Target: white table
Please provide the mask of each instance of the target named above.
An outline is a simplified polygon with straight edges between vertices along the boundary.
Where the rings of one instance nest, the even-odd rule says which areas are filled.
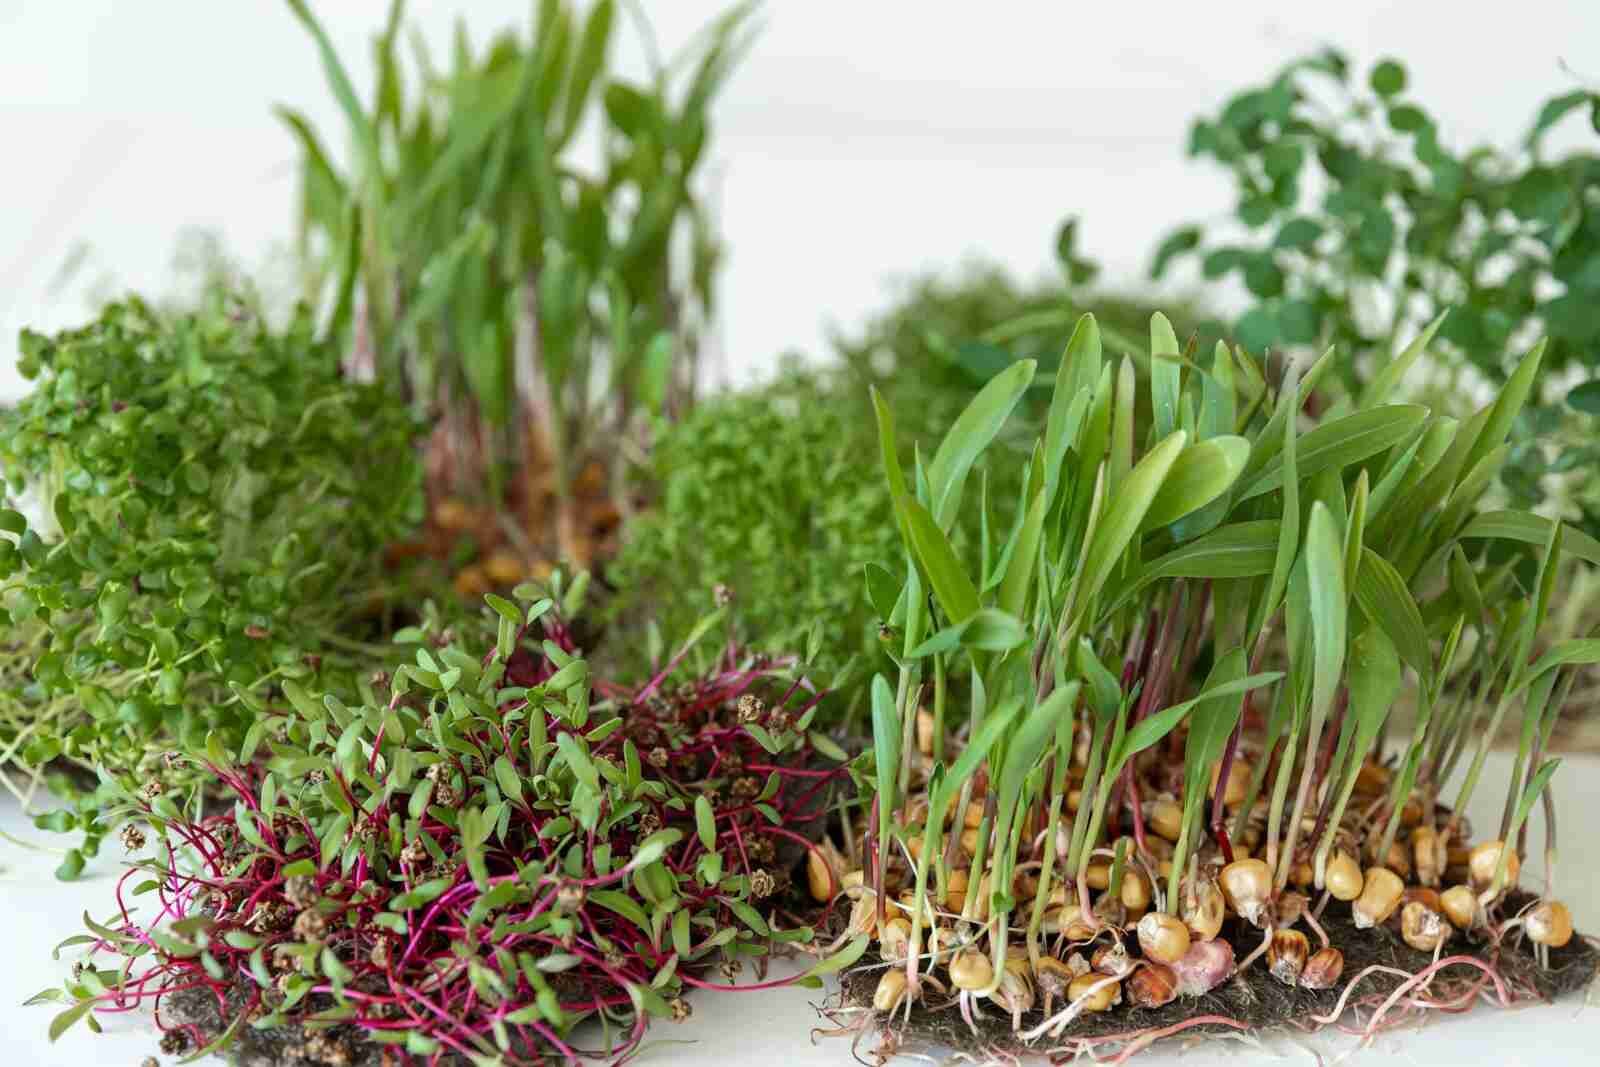
[[[80,917],[86,909],[101,919],[109,910],[118,847],[113,840],[77,883],[62,884],[51,876],[59,857],[0,843],[0,944],[6,947],[8,966],[0,970],[0,1038],[10,1063],[30,1067],[133,1067],[155,1051],[155,1028],[143,1015],[108,1020],[105,1034],[93,1035],[80,1024],[53,1046],[46,1039],[52,1007],[22,1008],[22,1001],[44,987],[60,982],[80,948],[67,949],[58,964],[49,957],[54,944],[83,930]],[[693,1017],[683,1024],[657,1023],[648,1034],[653,1046],[637,1063],[686,1065],[782,1063],[787,1067],[846,1067],[852,1063],[847,1039],[810,1039],[810,1030],[822,1024],[813,1007],[822,992],[791,988],[744,994],[696,994]],[[1483,1008],[1463,1017],[1440,1017],[1417,1029],[1379,1038],[1356,1062],[1391,1056],[1408,1065],[1492,1063],[1499,1067],[1564,1067],[1600,1063],[1600,1010],[1572,997],[1555,1004],[1507,1012]],[[1570,757],[1556,779],[1563,838],[1556,893],[1569,905],[1580,930],[1600,932],[1600,757]],[[1202,1046],[1167,1043],[1141,1054],[1132,1062],[1153,1067],[1175,1064],[1197,1067],[1272,1056],[1289,1062],[1313,1063],[1306,1043],[1271,1036],[1256,1048],[1233,1042]],[[1497,823],[1507,760],[1493,755],[1471,813],[1480,828]],[[50,835],[36,831],[9,798],[0,804],[0,830],[53,846]],[[1322,1035],[1314,1043],[1326,1062],[1355,1046],[1352,1038]],[[1542,874],[1542,860],[1531,860],[1523,882],[1531,887]],[[1537,813],[1532,831],[1536,858],[1542,851],[1542,824]]]

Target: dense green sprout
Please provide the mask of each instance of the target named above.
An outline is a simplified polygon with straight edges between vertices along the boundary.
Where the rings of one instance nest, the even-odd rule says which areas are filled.
[[[51,788],[70,797],[99,773],[131,781],[163,772],[166,749],[203,744],[210,733],[235,746],[253,718],[239,698],[292,678],[344,690],[338,679],[368,654],[359,638],[382,579],[382,549],[410,527],[421,507],[412,418],[377,387],[344,381],[335,353],[319,341],[303,315],[281,333],[218,299],[196,314],[164,317],[132,298],[110,306],[90,325],[49,337],[24,331],[20,371],[37,386],[0,420],[0,462],[17,506],[1,512],[0,564],[6,645],[0,664],[0,739],[11,763],[31,776],[59,767]],[[104,828],[94,796],[83,795],[77,807],[44,817],[51,829],[83,828],[91,851]],[[62,870],[73,874],[82,861],[74,854]]]

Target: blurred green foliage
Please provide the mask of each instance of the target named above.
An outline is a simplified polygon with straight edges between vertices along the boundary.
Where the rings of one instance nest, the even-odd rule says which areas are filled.
[[[397,2],[374,44],[379,79],[371,102],[360,101],[329,39],[303,0],[289,1],[320,49],[330,86],[350,127],[351,155],[340,163],[300,112],[279,109],[303,151],[299,245],[311,295],[321,298],[338,337],[390,387],[402,391],[418,410],[440,412],[454,468],[441,474],[452,492],[497,490],[534,455],[553,463],[563,502],[577,472],[594,457],[614,469],[620,437],[638,431],[647,413],[683,411],[694,400],[702,335],[715,310],[715,279],[722,251],[696,179],[707,157],[710,107],[749,40],[746,5],[715,20],[668,64],[656,58],[646,81],[621,80],[608,66],[619,10],[614,0],[599,0],[584,13],[564,0],[540,0],[529,33],[505,32],[479,49],[460,22],[448,60],[440,66],[417,37],[409,66],[401,55],[402,4]],[[579,142],[598,132],[598,154]]]
[[[1515,149],[1451,146],[1448,117],[1437,116],[1415,99],[1403,64],[1384,58],[1359,78],[1343,54],[1330,50],[1290,63],[1264,84],[1248,87],[1192,126],[1188,154],[1217,163],[1233,176],[1238,197],[1232,220],[1221,226],[1184,225],[1171,232],[1155,253],[1151,277],[1162,277],[1173,262],[1193,257],[1207,279],[1235,278],[1246,288],[1251,302],[1231,326],[1236,341],[1254,351],[1283,346],[1338,346],[1343,391],[1356,397],[1425,325],[1447,309],[1420,386],[1429,402],[1461,415],[1476,405],[1473,396],[1505,381],[1511,354],[1525,350],[1539,335],[1548,338],[1546,394],[1522,416],[1502,481],[1517,502],[1537,502],[1553,483],[1546,476],[1594,469],[1600,455],[1591,423],[1562,412],[1600,412],[1600,318],[1592,312],[1600,295],[1600,156],[1588,134],[1600,131],[1600,93],[1582,88],[1551,98],[1541,107]],[[1591,529],[1597,525],[1593,479],[1580,480],[1578,499]],[[1567,135],[1581,128],[1579,147],[1561,154],[1547,147],[1558,127]],[[1558,441],[1552,448],[1535,444],[1540,436]]]

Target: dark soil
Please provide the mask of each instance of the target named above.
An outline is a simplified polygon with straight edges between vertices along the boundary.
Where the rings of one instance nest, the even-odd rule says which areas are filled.
[[[1104,1013],[1085,1013],[1069,1024],[1059,1038],[1043,1037],[1030,1048],[1015,1037],[1010,1018],[986,1002],[975,1034],[954,1006],[935,1011],[923,1006],[914,1007],[908,1023],[895,1022],[893,1042],[901,1052],[935,1047],[981,1053],[996,1050],[1039,1055],[1051,1047],[1079,1039],[1131,1038],[1137,1033],[1166,1029],[1201,1016],[1218,1016],[1242,1024],[1205,1023],[1182,1029],[1182,1035],[1318,1027],[1310,1017],[1332,1013],[1350,980],[1372,964],[1415,973],[1430,966],[1433,956],[1408,947],[1393,928],[1358,930],[1351,921],[1349,905],[1333,902],[1320,919],[1332,943],[1345,954],[1343,975],[1332,990],[1293,988],[1270,976],[1262,959],[1202,997],[1178,999],[1159,1009],[1136,1008],[1127,1002]],[[1527,943],[1503,945],[1497,952],[1491,945],[1456,935],[1440,956],[1470,955],[1485,961],[1499,973],[1513,1001],[1549,1000],[1585,989],[1600,970],[1600,950],[1579,935],[1550,955],[1550,968],[1541,968]],[[846,1008],[869,1007],[882,967],[867,967],[847,974],[834,1003]],[[1433,992],[1443,1000],[1486,975],[1471,964],[1458,963],[1440,969],[1432,981]],[[1385,998],[1406,980],[1381,971],[1361,979],[1346,1005]],[[1262,934],[1230,918],[1221,935],[1233,945],[1240,961],[1260,944]],[[1044,1013],[1038,1008],[1023,1017],[1024,1031],[1044,1021]],[[1524,895],[1508,901],[1508,915],[1533,898]],[[1318,940],[1308,932],[1314,952]],[[1053,1012],[1065,1007],[1058,998]],[[1493,997],[1493,983],[1485,987]]]

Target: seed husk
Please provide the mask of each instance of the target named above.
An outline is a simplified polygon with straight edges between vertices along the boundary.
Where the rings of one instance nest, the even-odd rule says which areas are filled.
[[[982,953],[969,949],[959,953],[951,959],[948,968],[951,981],[957,988],[968,991],[986,988],[993,979],[992,965],[988,957]]]
[[[1329,945],[1314,954],[1306,961],[1300,975],[1300,985],[1304,988],[1321,990],[1332,988],[1337,985],[1342,974],[1344,963],[1342,951]]]
[[[1092,1012],[1105,1012],[1121,1002],[1121,985],[1119,981],[1097,973],[1092,973],[1075,979],[1070,983],[1067,994],[1069,1001],[1080,1006],[1081,1010]]]
[[[1414,900],[1404,905],[1401,914],[1401,936],[1412,948],[1425,952],[1432,952],[1443,944],[1451,934],[1451,927],[1440,914],[1419,901]]]
[[[991,999],[1016,1017],[1032,1009],[1035,998],[1035,990],[1026,953],[1020,956],[1014,955],[1009,956],[1002,971],[999,988],[991,994]]]
[[[1264,861],[1256,859],[1238,859],[1223,868],[1220,884],[1229,909],[1252,925],[1260,927],[1265,919],[1271,892],[1271,871]]]
[[[1559,949],[1569,943],[1573,935],[1573,926],[1569,910],[1562,902],[1551,900],[1539,902],[1528,914],[1525,923],[1528,935],[1536,943]]]
[[[1399,906],[1404,889],[1404,883],[1397,874],[1385,867],[1373,866],[1365,871],[1362,894],[1352,903],[1353,922],[1359,928],[1369,928],[1387,920]]]
[[[1145,957],[1158,963],[1169,964],[1183,957],[1188,951],[1191,940],[1189,930],[1183,922],[1173,916],[1159,912],[1152,912],[1141,918],[1136,928],[1140,948]]]
[[[881,954],[885,961],[892,963],[903,962],[908,955],[911,925],[905,918],[896,917],[889,920],[880,927],[878,933]]]
[[[1065,994],[1070,983],[1080,973],[1064,962],[1052,956],[1041,956],[1034,968],[1033,972],[1037,988],[1048,996],[1059,997]],[[1081,961],[1081,956],[1074,957]]]
[[[1346,851],[1340,849],[1335,851],[1329,861],[1325,874],[1325,887],[1334,898],[1346,902],[1356,900],[1361,894],[1364,884],[1364,878],[1361,868],[1354,858]]]
[[[1267,948],[1268,971],[1280,981],[1291,987],[1298,984],[1308,958],[1309,946],[1306,936],[1299,930],[1277,930]]]
[[[1134,966],[1134,961],[1129,955],[1125,946],[1121,941],[1115,941],[1099,947],[1095,952],[1091,964],[1092,969],[1100,974],[1114,976],[1120,978],[1125,977]]]
[[[874,991],[873,1006],[876,1011],[883,1013],[890,1013],[900,1006],[904,999],[907,987],[906,973],[898,968],[891,968],[881,976]]]
[[[1127,996],[1134,1005],[1143,1008],[1160,1008],[1171,1002],[1177,995],[1177,977],[1168,965],[1150,962],[1134,971],[1126,980]]]

